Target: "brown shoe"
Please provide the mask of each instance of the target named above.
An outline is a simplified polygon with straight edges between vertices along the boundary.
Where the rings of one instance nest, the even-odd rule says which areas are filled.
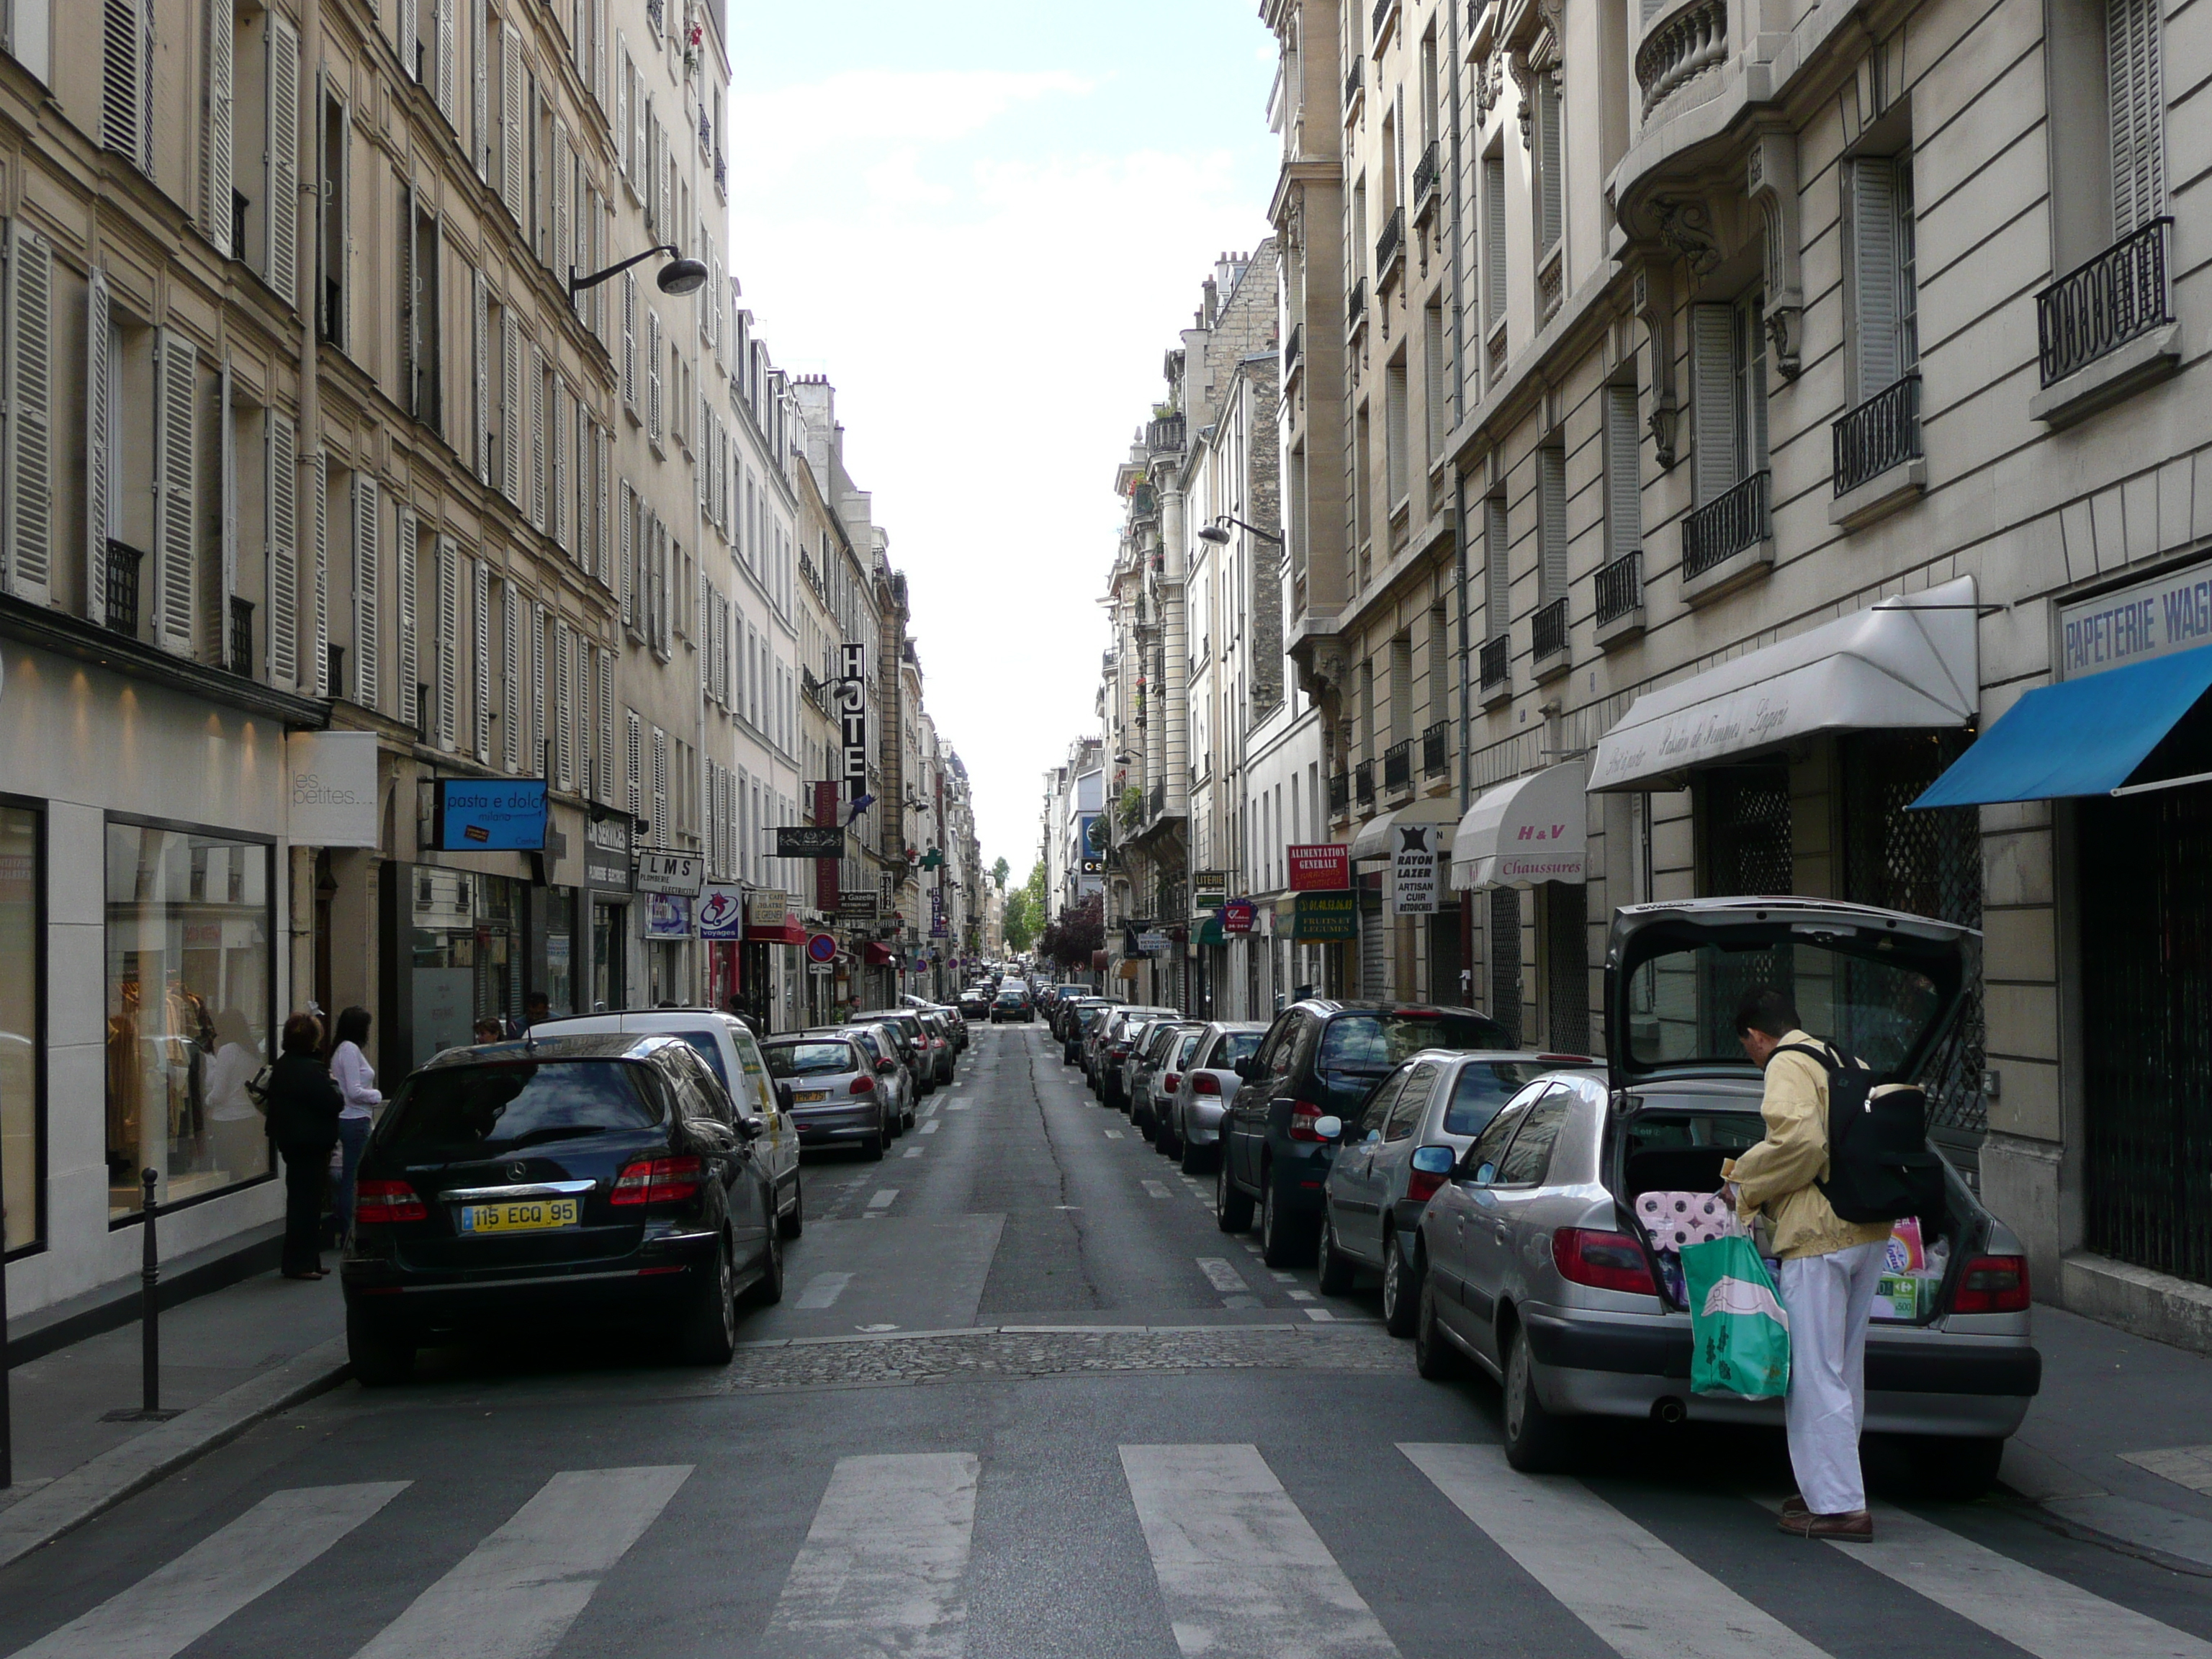
[[[1801,1516],[1808,1512],[1808,1507],[1802,1494],[1793,1493],[1782,1501],[1781,1514],[1784,1516]]]
[[[1778,1523],[1778,1529],[1788,1534],[1812,1539],[1865,1543],[1873,1541],[1874,1530],[1869,1510],[1862,1509],[1852,1511],[1830,1514],[1814,1513],[1808,1511],[1784,1512]]]

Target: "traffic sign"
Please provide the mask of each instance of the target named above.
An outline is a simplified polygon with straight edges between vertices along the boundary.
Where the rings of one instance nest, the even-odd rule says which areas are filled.
[[[810,962],[826,964],[834,961],[837,952],[837,945],[834,935],[819,932],[810,936],[806,948]]]

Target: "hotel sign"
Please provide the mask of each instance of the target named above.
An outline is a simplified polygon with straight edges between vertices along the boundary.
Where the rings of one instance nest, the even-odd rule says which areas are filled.
[[[867,780],[867,731],[866,647],[864,642],[847,642],[840,646],[841,678],[837,700],[842,748],[841,777],[851,787],[848,793],[855,798],[865,792]]]

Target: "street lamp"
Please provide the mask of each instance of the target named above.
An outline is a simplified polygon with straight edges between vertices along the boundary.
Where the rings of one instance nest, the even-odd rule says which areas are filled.
[[[1233,525],[1261,539],[1281,544],[1285,540],[1282,535],[1267,531],[1231,515],[1223,514],[1218,516],[1214,523],[1200,529],[1198,532],[1200,538],[1217,545],[1225,545],[1232,539],[1228,526]]]
[[[631,258],[592,274],[580,276],[574,264],[570,265],[567,286],[570,296],[596,286],[656,255],[669,255],[669,261],[658,274],[656,283],[662,292],[678,298],[694,294],[705,285],[709,275],[707,266],[698,259],[684,258],[673,244],[651,247]]]

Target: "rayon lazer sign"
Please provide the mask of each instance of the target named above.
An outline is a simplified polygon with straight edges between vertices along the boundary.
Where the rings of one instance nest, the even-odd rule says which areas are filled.
[[[1437,910],[1437,856],[1429,842],[1436,826],[1425,824],[1401,824],[1394,827],[1393,835],[1397,843],[1392,851],[1391,895],[1393,912],[1401,915],[1434,915]]]
[[[850,794],[855,798],[866,790],[867,769],[866,646],[862,642],[849,642],[840,645],[840,678],[837,703],[841,731],[842,778],[851,786]]]

